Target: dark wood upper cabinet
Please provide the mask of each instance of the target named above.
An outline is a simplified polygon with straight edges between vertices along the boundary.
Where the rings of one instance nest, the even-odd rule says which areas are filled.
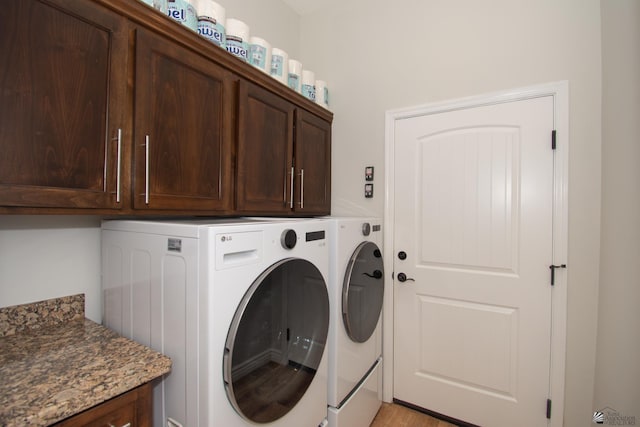
[[[233,201],[233,190],[231,168],[231,159],[233,135],[233,114],[235,103],[232,74],[204,57],[143,29],[138,29],[136,37],[134,148],[135,157],[134,178],[134,209],[205,210],[209,212],[231,210]]]
[[[325,120],[299,108],[296,112],[296,130],[294,154],[296,175],[298,179],[295,192],[296,196],[296,212],[308,214],[330,214],[331,190],[331,124]]]
[[[123,125],[120,106],[126,101],[127,42],[126,19],[112,12],[87,1],[67,1],[3,0],[0,9],[0,206],[22,206],[118,209],[122,204],[122,192],[117,190],[121,181],[117,175],[122,152],[118,150],[118,134]]]
[[[246,212],[288,213],[293,206],[293,146],[294,106],[282,98],[251,83],[241,81],[239,93],[237,179],[237,210]]]
[[[330,214],[330,159],[332,114],[250,65],[243,62],[140,1],[128,0],[2,0],[0,8],[0,213],[90,214],[111,215],[279,215],[308,216]]]
[[[275,214],[321,215],[330,213],[330,167],[331,123],[298,107],[281,97],[256,85],[241,81],[239,93],[237,168],[237,210],[241,212]]]

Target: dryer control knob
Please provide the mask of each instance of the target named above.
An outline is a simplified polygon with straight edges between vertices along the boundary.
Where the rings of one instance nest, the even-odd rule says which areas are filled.
[[[369,236],[371,231],[371,225],[368,223],[363,223],[362,228],[362,234],[365,236]]]
[[[281,239],[281,243],[284,249],[292,249],[296,246],[297,240],[297,235],[295,231],[291,229],[286,229],[282,234]]]

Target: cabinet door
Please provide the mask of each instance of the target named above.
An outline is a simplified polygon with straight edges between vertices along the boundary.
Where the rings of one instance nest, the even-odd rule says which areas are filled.
[[[118,129],[123,127],[126,101],[127,33],[126,20],[91,2],[62,0],[44,2],[36,0],[3,0],[0,9],[0,206],[78,208],[117,208],[122,205],[115,199],[120,181],[116,175],[121,153],[117,149]]]
[[[304,110],[298,109],[296,113],[296,134],[294,151],[296,178],[296,200],[295,209],[296,213],[314,215],[321,215],[330,214],[331,192],[331,124],[324,120]]]
[[[231,164],[231,153],[233,133],[233,113],[235,109],[232,75],[204,57],[160,36],[142,29],[137,29],[136,46],[134,144],[135,149],[134,182],[134,208],[191,211],[226,211],[231,208],[233,191]]]
[[[241,212],[268,213],[289,213],[293,206],[293,134],[294,106],[278,96],[248,82],[241,82],[239,94],[237,171],[237,191],[236,208]]]
[[[109,413],[102,415],[97,414],[91,411],[79,416],[74,420],[75,424],[70,422],[66,425],[55,427],[73,427],[77,426],[88,427],[132,427],[137,426],[136,419],[135,402],[116,409]]]
[[[152,383],[145,384],[73,416],[53,425],[53,427],[107,427],[112,426],[147,427],[151,427],[153,410],[152,401]]]

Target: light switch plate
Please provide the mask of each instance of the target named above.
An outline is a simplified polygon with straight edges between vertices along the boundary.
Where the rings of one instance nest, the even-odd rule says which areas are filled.
[[[373,184],[371,183],[369,184],[365,184],[365,190],[364,188],[365,198],[372,198],[373,196]]]
[[[368,166],[366,167],[365,168],[365,181],[373,181],[374,179],[374,167],[372,166]]]

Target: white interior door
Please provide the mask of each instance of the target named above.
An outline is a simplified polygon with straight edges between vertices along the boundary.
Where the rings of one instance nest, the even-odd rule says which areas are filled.
[[[394,398],[464,421],[484,426],[547,426],[546,408],[550,385],[551,335],[551,292],[549,267],[552,263],[553,153],[551,146],[554,111],[553,96],[543,97],[454,110],[398,120],[395,125],[394,180]],[[402,251],[407,254],[404,260],[397,256]],[[408,280],[399,282],[401,272]]]

